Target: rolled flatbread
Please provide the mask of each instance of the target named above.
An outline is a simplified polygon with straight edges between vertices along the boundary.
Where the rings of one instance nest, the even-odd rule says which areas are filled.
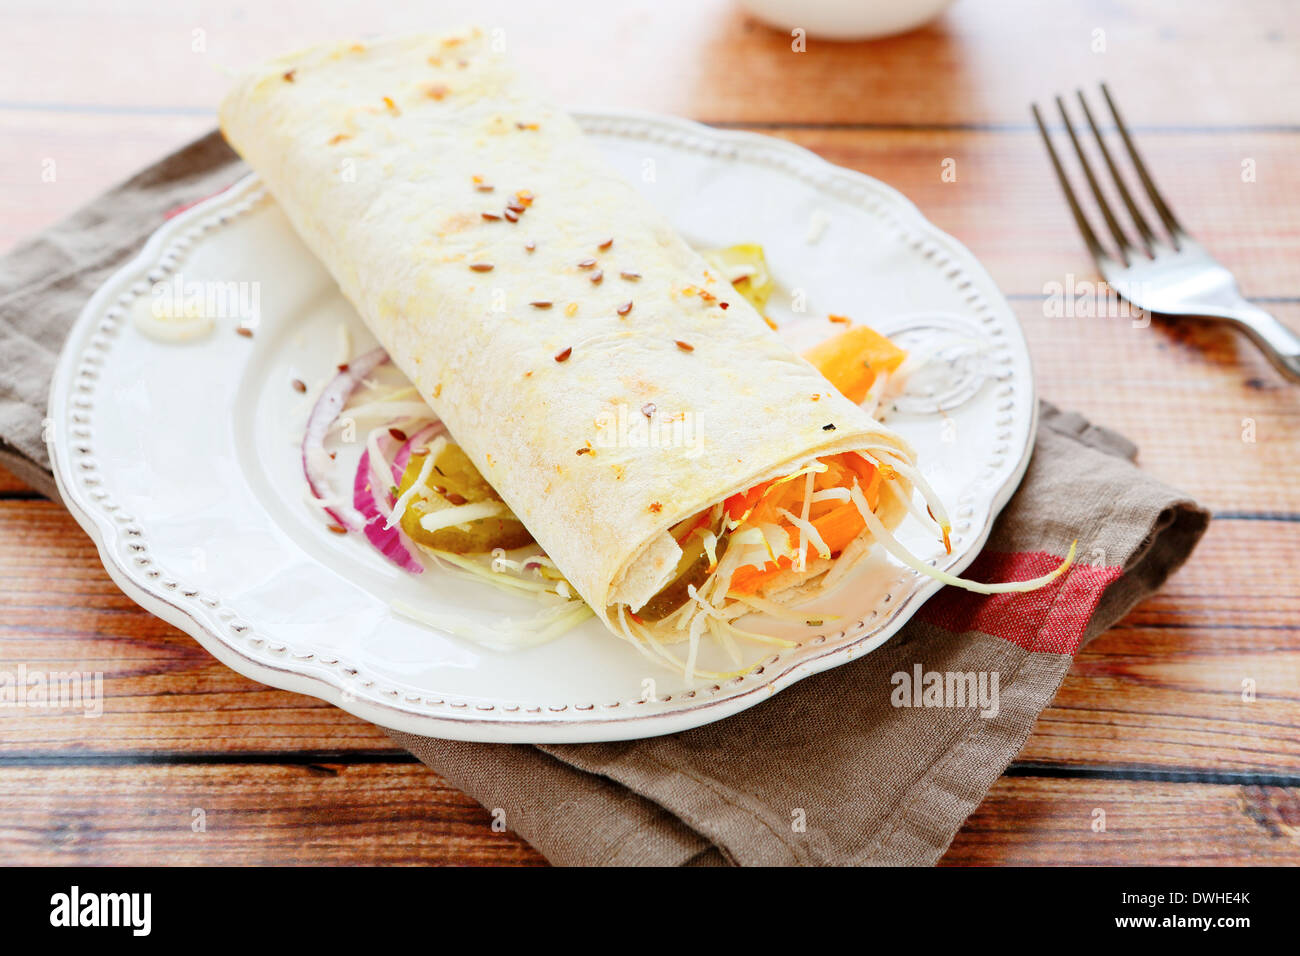
[[[900,438],[842,395],[814,367],[794,353],[756,310],[682,240],[645,198],[608,168],[568,115],[534,96],[534,86],[493,50],[481,29],[323,46],[284,56],[243,74],[220,108],[221,125],[228,140],[261,176],[302,238],[329,269],[346,297],[476,465],[584,599],[610,628],[618,628],[669,582],[682,556],[673,526],[770,480],[799,474],[829,456],[865,450],[872,459],[911,462],[913,453]],[[762,586],[768,601],[797,593],[838,559],[801,540],[807,559],[790,561]],[[887,528],[897,523],[912,492],[904,471],[874,510]],[[862,554],[865,528],[845,554]]]

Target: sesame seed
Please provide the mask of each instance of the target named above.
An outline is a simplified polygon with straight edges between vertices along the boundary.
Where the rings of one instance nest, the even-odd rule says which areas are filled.
[[[340,525],[336,524],[332,524],[328,526],[328,530],[336,534],[347,534],[347,529]]]
[[[599,284],[603,278],[603,270],[597,270],[590,275],[590,281],[594,284]]]
[[[653,403],[647,403],[640,408],[642,413],[646,418],[651,418],[657,409],[657,406]]]
[[[519,214],[509,209],[504,212],[504,217],[511,222],[517,222],[519,218]]]
[[[681,340],[676,340],[675,344],[680,350],[688,352],[694,351],[694,346]]]
[[[516,213],[522,213],[528,208],[524,205],[519,203],[511,203],[505,208]]]
[[[487,272],[493,270],[494,265],[490,263],[475,263],[470,265],[470,269],[477,272]]]
[[[525,243],[525,249],[530,253],[535,251],[536,247],[536,243],[531,240]]]
[[[248,338],[253,337],[253,331],[249,326],[240,325],[235,328],[236,333],[241,336]]]
[[[565,362],[571,355],[573,350],[571,346],[566,348],[554,356],[554,360],[557,362]]]
[[[408,437],[404,431],[395,427],[390,427],[388,430],[389,435],[399,442],[406,442]]]
[[[625,316],[633,309],[633,302],[630,300],[617,308],[617,313],[621,316]]]
[[[486,220],[495,221],[499,221],[501,217],[499,215],[492,213],[485,212],[481,213],[481,217]]]
[[[543,300],[535,301],[530,303],[534,308],[543,309],[547,309],[551,308],[553,303],[551,301]]]
[[[640,273],[629,271],[620,271],[620,277],[626,280],[633,281],[639,280],[641,277]]]
[[[594,268],[597,264],[597,260],[593,258],[587,258],[577,263],[579,269],[589,269]]]
[[[283,80],[291,83],[295,81],[296,69],[292,69],[285,72],[282,76]]]
[[[294,390],[300,393],[304,393],[307,391],[307,387],[305,383],[299,379],[292,379],[291,385]]]
[[[608,250],[612,246],[614,241],[612,237],[603,241],[598,244],[598,249],[603,250],[601,251]]]

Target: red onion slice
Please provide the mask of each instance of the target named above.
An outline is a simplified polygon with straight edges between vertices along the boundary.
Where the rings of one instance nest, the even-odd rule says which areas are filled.
[[[413,573],[423,573],[424,566],[413,557],[405,542],[405,537],[399,525],[385,529],[385,520],[392,509],[380,504],[381,497],[373,492],[369,447],[361,455],[354,480],[353,503],[363,522],[362,531],[371,544],[385,557],[400,568]],[[388,488],[383,488],[382,499],[386,505],[389,495]]]
[[[327,500],[338,497],[327,476],[332,462],[324,446],[325,438],[350,396],[370,373],[390,359],[384,348],[378,347],[351,362],[334,377],[322,392],[309,415],[302,443],[302,464],[307,483],[315,498]],[[325,511],[342,526],[351,530],[357,530],[364,522],[357,513],[344,513],[344,509],[326,506]]]

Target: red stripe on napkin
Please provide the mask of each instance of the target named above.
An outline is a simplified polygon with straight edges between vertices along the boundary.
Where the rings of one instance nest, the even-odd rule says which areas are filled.
[[[164,220],[168,220],[210,199],[227,191],[235,183],[230,183],[213,193],[183,204],[174,207],[168,210],[164,214]]]
[[[1027,650],[1072,655],[1077,651],[1087,624],[1106,588],[1122,574],[1122,568],[1077,563],[1050,585],[1027,593],[980,595],[953,587],[944,588],[921,610],[921,620],[955,633],[979,631],[1011,642]],[[1031,579],[1048,573],[1060,564],[1062,557],[1039,551],[1011,553],[983,552],[964,575],[974,580],[991,583]]]

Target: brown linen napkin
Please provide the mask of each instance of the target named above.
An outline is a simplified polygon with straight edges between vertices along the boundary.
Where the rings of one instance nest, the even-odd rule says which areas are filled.
[[[949,588],[934,597],[891,642],[863,659],[802,681],[761,705],[713,725],[666,737],[606,744],[533,746],[469,744],[395,733],[391,736],[454,785],[505,815],[505,823],[555,863],[659,865],[932,864],[1021,747],[1036,717],[1050,702],[1079,647],[1118,620],[1185,561],[1209,522],[1204,509],[1133,467],[1136,448],[1122,437],[1044,403],[1031,467],[969,575],[994,580],[1029,577],[1051,569],[1077,537],[1081,561],[1052,585],[1029,595],[978,596]],[[169,212],[227,187],[246,171],[215,132],[148,169],[0,261],[0,464],[55,498],[41,431],[52,369],[68,327],[98,285],[137,250]],[[953,700],[966,675],[983,700]],[[948,680],[950,694],[933,693],[932,673]]]

